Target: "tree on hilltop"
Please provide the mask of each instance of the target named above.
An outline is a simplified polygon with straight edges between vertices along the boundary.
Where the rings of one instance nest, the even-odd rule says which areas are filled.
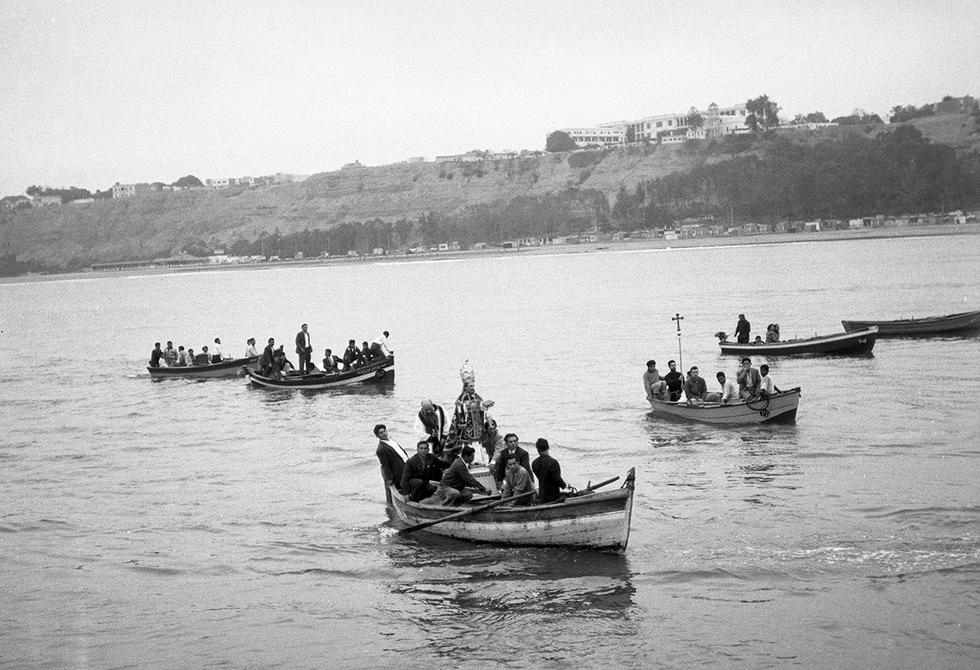
[[[753,99],[746,101],[746,107],[751,116],[755,118],[750,124],[749,117],[746,118],[746,123],[753,131],[766,130],[779,125],[779,118],[778,113],[780,109],[777,103],[771,100],[765,94]]]
[[[558,130],[551,133],[547,136],[546,143],[546,151],[551,152],[562,152],[576,150],[578,146],[566,132]]]
[[[202,187],[205,185],[195,175],[187,175],[180,178],[173,183],[172,186],[181,188]]]

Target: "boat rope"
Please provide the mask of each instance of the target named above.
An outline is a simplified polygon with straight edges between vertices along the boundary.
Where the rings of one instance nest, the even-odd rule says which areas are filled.
[[[762,417],[767,417],[770,413],[768,408],[770,403],[770,396],[767,394],[760,396],[754,396],[746,400],[746,406],[751,409],[759,412]],[[756,406],[751,403],[756,400],[761,400],[762,402],[761,406]]]

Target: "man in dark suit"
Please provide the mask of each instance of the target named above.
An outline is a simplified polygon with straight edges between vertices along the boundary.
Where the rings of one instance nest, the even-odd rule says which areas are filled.
[[[539,454],[530,467],[539,482],[539,499],[542,504],[557,501],[560,497],[560,490],[568,487],[562,478],[560,466],[557,460],[550,456],[550,446],[547,440],[540,437],[536,442],[536,448]]]
[[[520,466],[531,473],[530,461],[528,452],[519,446],[519,439],[517,435],[513,433],[507,433],[504,438],[505,445],[499,456],[495,454],[497,460],[494,472],[494,480],[498,489],[502,489],[503,482],[506,472],[506,456],[510,454],[514,454]],[[534,480],[533,473],[530,479]]]
[[[265,376],[271,376],[276,372],[275,363],[275,359],[274,338],[269,338],[268,343],[261,356],[259,362],[260,372]]]
[[[381,473],[386,487],[394,485],[401,490],[404,469],[407,456],[402,447],[395,441],[389,438],[385,424],[377,424],[374,429],[374,433],[379,441],[376,453],[380,463]]]
[[[296,352],[299,357],[299,373],[304,374],[310,370],[310,365],[312,350],[311,340],[308,330],[308,324],[304,323],[295,338]]]
[[[424,440],[417,443],[417,453],[410,458],[405,464],[401,481],[401,490],[409,495],[411,501],[417,502],[433,495],[437,489],[429,482],[440,481],[442,476],[442,471],[437,462],[429,453],[430,443]]]

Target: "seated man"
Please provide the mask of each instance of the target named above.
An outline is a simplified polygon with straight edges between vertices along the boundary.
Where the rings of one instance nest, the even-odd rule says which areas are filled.
[[[759,370],[761,378],[760,381],[760,385],[758,393],[760,397],[766,398],[771,396],[775,393],[780,393],[780,390],[775,386],[773,381],[769,374],[769,366],[765,364],[760,366]]]
[[[332,354],[332,350],[328,348],[325,351],[325,355],[323,359],[323,371],[326,373],[331,373],[338,372],[340,368],[340,364],[344,361],[338,357]]]
[[[356,345],[355,340],[351,339],[349,342],[348,346],[344,353],[343,360],[346,368],[356,367],[364,363],[361,354]]]
[[[506,498],[530,492],[536,492],[530,473],[525,468],[521,466],[516,455],[512,453],[508,453],[503,456],[505,463],[505,473],[501,497]],[[533,495],[509,503],[515,506],[525,506],[531,504]]]
[[[659,400],[666,401],[669,397],[666,381],[661,378],[657,369],[655,360],[650,360],[646,362],[647,368],[643,375],[643,383],[647,400]]]
[[[473,448],[467,445],[462,448],[459,455],[443,474],[436,492],[446,506],[456,506],[471,499],[473,495],[472,489],[476,489],[486,494],[491,493],[469,473],[469,466],[474,460],[475,452]]]
[[[739,398],[748,399],[757,396],[761,380],[760,372],[751,366],[751,360],[748,356],[741,359],[741,366],[736,376],[739,388]]]
[[[724,372],[720,371],[715,375],[722,389],[720,393],[708,393],[706,399],[715,401],[727,405],[738,400],[738,396],[737,391],[733,383],[727,379]]]
[[[699,377],[699,369],[695,366],[689,370],[687,380],[685,381],[684,388],[688,403],[693,404],[704,401],[707,393],[707,388],[705,380]]]
[[[376,356],[371,350],[369,345],[367,341],[362,342],[362,347],[360,351],[361,359],[366,362],[373,360]]]
[[[200,366],[201,365],[207,365],[211,363],[211,357],[208,352],[208,348],[206,345],[202,347],[202,351],[194,357],[194,365]]]
[[[442,471],[434,457],[429,453],[430,446],[428,441],[421,440],[417,444],[417,453],[408,459],[403,470],[401,485],[401,490],[409,495],[409,500],[416,502],[420,501],[433,495],[437,489],[431,482],[436,481],[441,481]]]

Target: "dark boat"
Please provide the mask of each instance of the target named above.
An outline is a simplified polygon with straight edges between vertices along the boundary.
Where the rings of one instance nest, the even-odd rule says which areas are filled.
[[[846,332],[851,332],[877,326],[879,335],[885,337],[894,337],[928,335],[952,334],[980,330],[980,310],[939,316],[891,320],[866,321],[844,320],[842,324]]]
[[[634,470],[630,469],[623,487],[609,491],[593,491],[547,504],[524,506],[500,506],[429,526],[424,532],[465,540],[507,545],[569,547],[596,549],[624,550],[628,543],[634,492]],[[459,513],[467,508],[411,501],[393,486],[387,488],[387,511],[391,518],[411,526],[428,523]],[[475,500],[469,506],[478,507],[481,501]]]
[[[394,380],[394,355],[385,357],[351,369],[337,372],[325,373],[320,371],[304,374],[291,373],[278,377],[265,376],[255,371],[250,371],[248,375],[251,386],[265,388],[317,390],[346,385],[365,382]]]
[[[226,360],[216,363],[206,365],[159,367],[146,367],[152,379],[173,378],[222,378],[242,376],[257,363],[259,356],[250,357]]]
[[[728,425],[739,425],[763,423],[791,423],[795,421],[801,393],[801,388],[793,388],[774,394],[767,398],[760,398],[747,401],[743,400],[729,404],[722,404],[718,402],[703,402],[696,404],[690,404],[684,401],[672,402],[653,399],[649,400],[653,414],[702,423]]]
[[[863,355],[870,354],[875,344],[878,328],[873,326],[859,331],[801,339],[754,344],[748,343],[742,344],[723,340],[719,342],[722,354],[733,354],[742,356],[765,355]]]

